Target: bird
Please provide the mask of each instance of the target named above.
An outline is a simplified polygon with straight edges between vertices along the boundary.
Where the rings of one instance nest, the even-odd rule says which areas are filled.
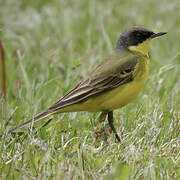
[[[46,110],[36,116],[14,128],[13,128],[0,136],[9,134],[16,130],[41,119],[53,114],[62,113],[85,111],[90,112],[101,112],[99,119],[100,123],[108,119],[108,123],[116,138],[120,142],[122,142],[114,126],[113,119],[113,111],[117,109],[121,108],[131,102],[139,93],[143,88],[147,79],[149,72],[150,59],[148,55],[151,40],[155,38],[166,34],[168,32],[155,32],[142,27],[135,26],[128,29],[121,33],[114,50],[111,55],[107,58],[99,65],[92,72],[88,78],[82,81],[70,91],[51,106]]]

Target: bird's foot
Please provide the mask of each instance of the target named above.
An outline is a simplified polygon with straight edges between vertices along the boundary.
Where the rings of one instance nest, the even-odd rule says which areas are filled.
[[[119,143],[120,142],[121,142],[120,136],[118,134],[114,126],[113,121],[113,112],[112,111],[108,112],[108,119],[109,127],[111,130],[111,132],[112,130],[115,136]]]
[[[95,143],[99,140],[103,140],[106,144],[107,142],[107,133],[105,132],[104,123],[105,119],[106,121],[107,112],[105,111],[101,113],[96,123],[97,125],[94,129],[94,131],[92,135],[94,138],[94,143]]]
[[[93,143],[94,145],[97,141],[98,143],[98,140],[103,140],[104,143],[107,143],[107,133],[105,131],[104,127],[96,126],[93,133],[92,134],[92,135],[94,139]]]

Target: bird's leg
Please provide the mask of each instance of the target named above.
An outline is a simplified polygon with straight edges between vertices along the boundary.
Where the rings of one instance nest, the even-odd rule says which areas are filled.
[[[106,117],[108,113],[107,111],[103,111],[100,115],[97,122],[97,126],[95,128],[93,133],[93,137],[94,137],[96,142],[101,136],[102,138],[106,143],[107,141],[107,136],[105,132],[104,124],[103,123],[106,119]]]
[[[109,125],[113,132],[116,138],[120,143],[121,141],[121,140],[117,133],[117,132],[113,124],[113,111],[109,111],[108,114],[108,121]]]

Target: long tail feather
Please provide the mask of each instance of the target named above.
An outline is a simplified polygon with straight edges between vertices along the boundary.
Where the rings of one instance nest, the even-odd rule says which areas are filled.
[[[53,114],[53,112],[51,111],[46,111],[44,112],[39,114],[33,118],[32,118],[29,120],[14,128],[9,130],[9,131],[1,135],[0,136],[1,137],[7,134],[9,134],[16,130],[25,126],[33,122],[35,122],[44,118],[51,114]]]

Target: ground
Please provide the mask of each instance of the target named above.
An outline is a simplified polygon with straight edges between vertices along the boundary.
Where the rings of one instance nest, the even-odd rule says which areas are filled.
[[[121,32],[133,26],[142,26],[155,31],[168,31],[167,35],[153,41],[150,48],[151,66],[150,74],[145,87],[139,96],[131,103],[125,107],[114,112],[115,126],[121,135],[122,143],[118,144],[113,134],[109,133],[107,145],[100,141],[93,143],[93,130],[99,113],[90,113],[86,112],[63,114],[53,117],[49,124],[44,124],[48,119],[41,121],[30,127],[23,128],[11,136],[0,138],[0,179],[122,179],[180,179],[180,77],[180,53],[179,49],[180,39],[180,16],[179,11],[180,5],[179,0],[164,0],[160,1],[152,0],[147,1],[141,0],[124,0],[120,1],[114,0],[109,1],[101,0],[97,1],[93,0],[55,0],[23,1],[6,0],[0,2],[0,39],[3,43],[6,57],[7,93],[7,102],[4,106],[1,98],[1,118],[0,129],[1,133],[25,121],[46,109],[77,84],[80,80],[85,79],[97,64],[110,55]],[[106,121],[105,126],[108,133],[108,125]]]

